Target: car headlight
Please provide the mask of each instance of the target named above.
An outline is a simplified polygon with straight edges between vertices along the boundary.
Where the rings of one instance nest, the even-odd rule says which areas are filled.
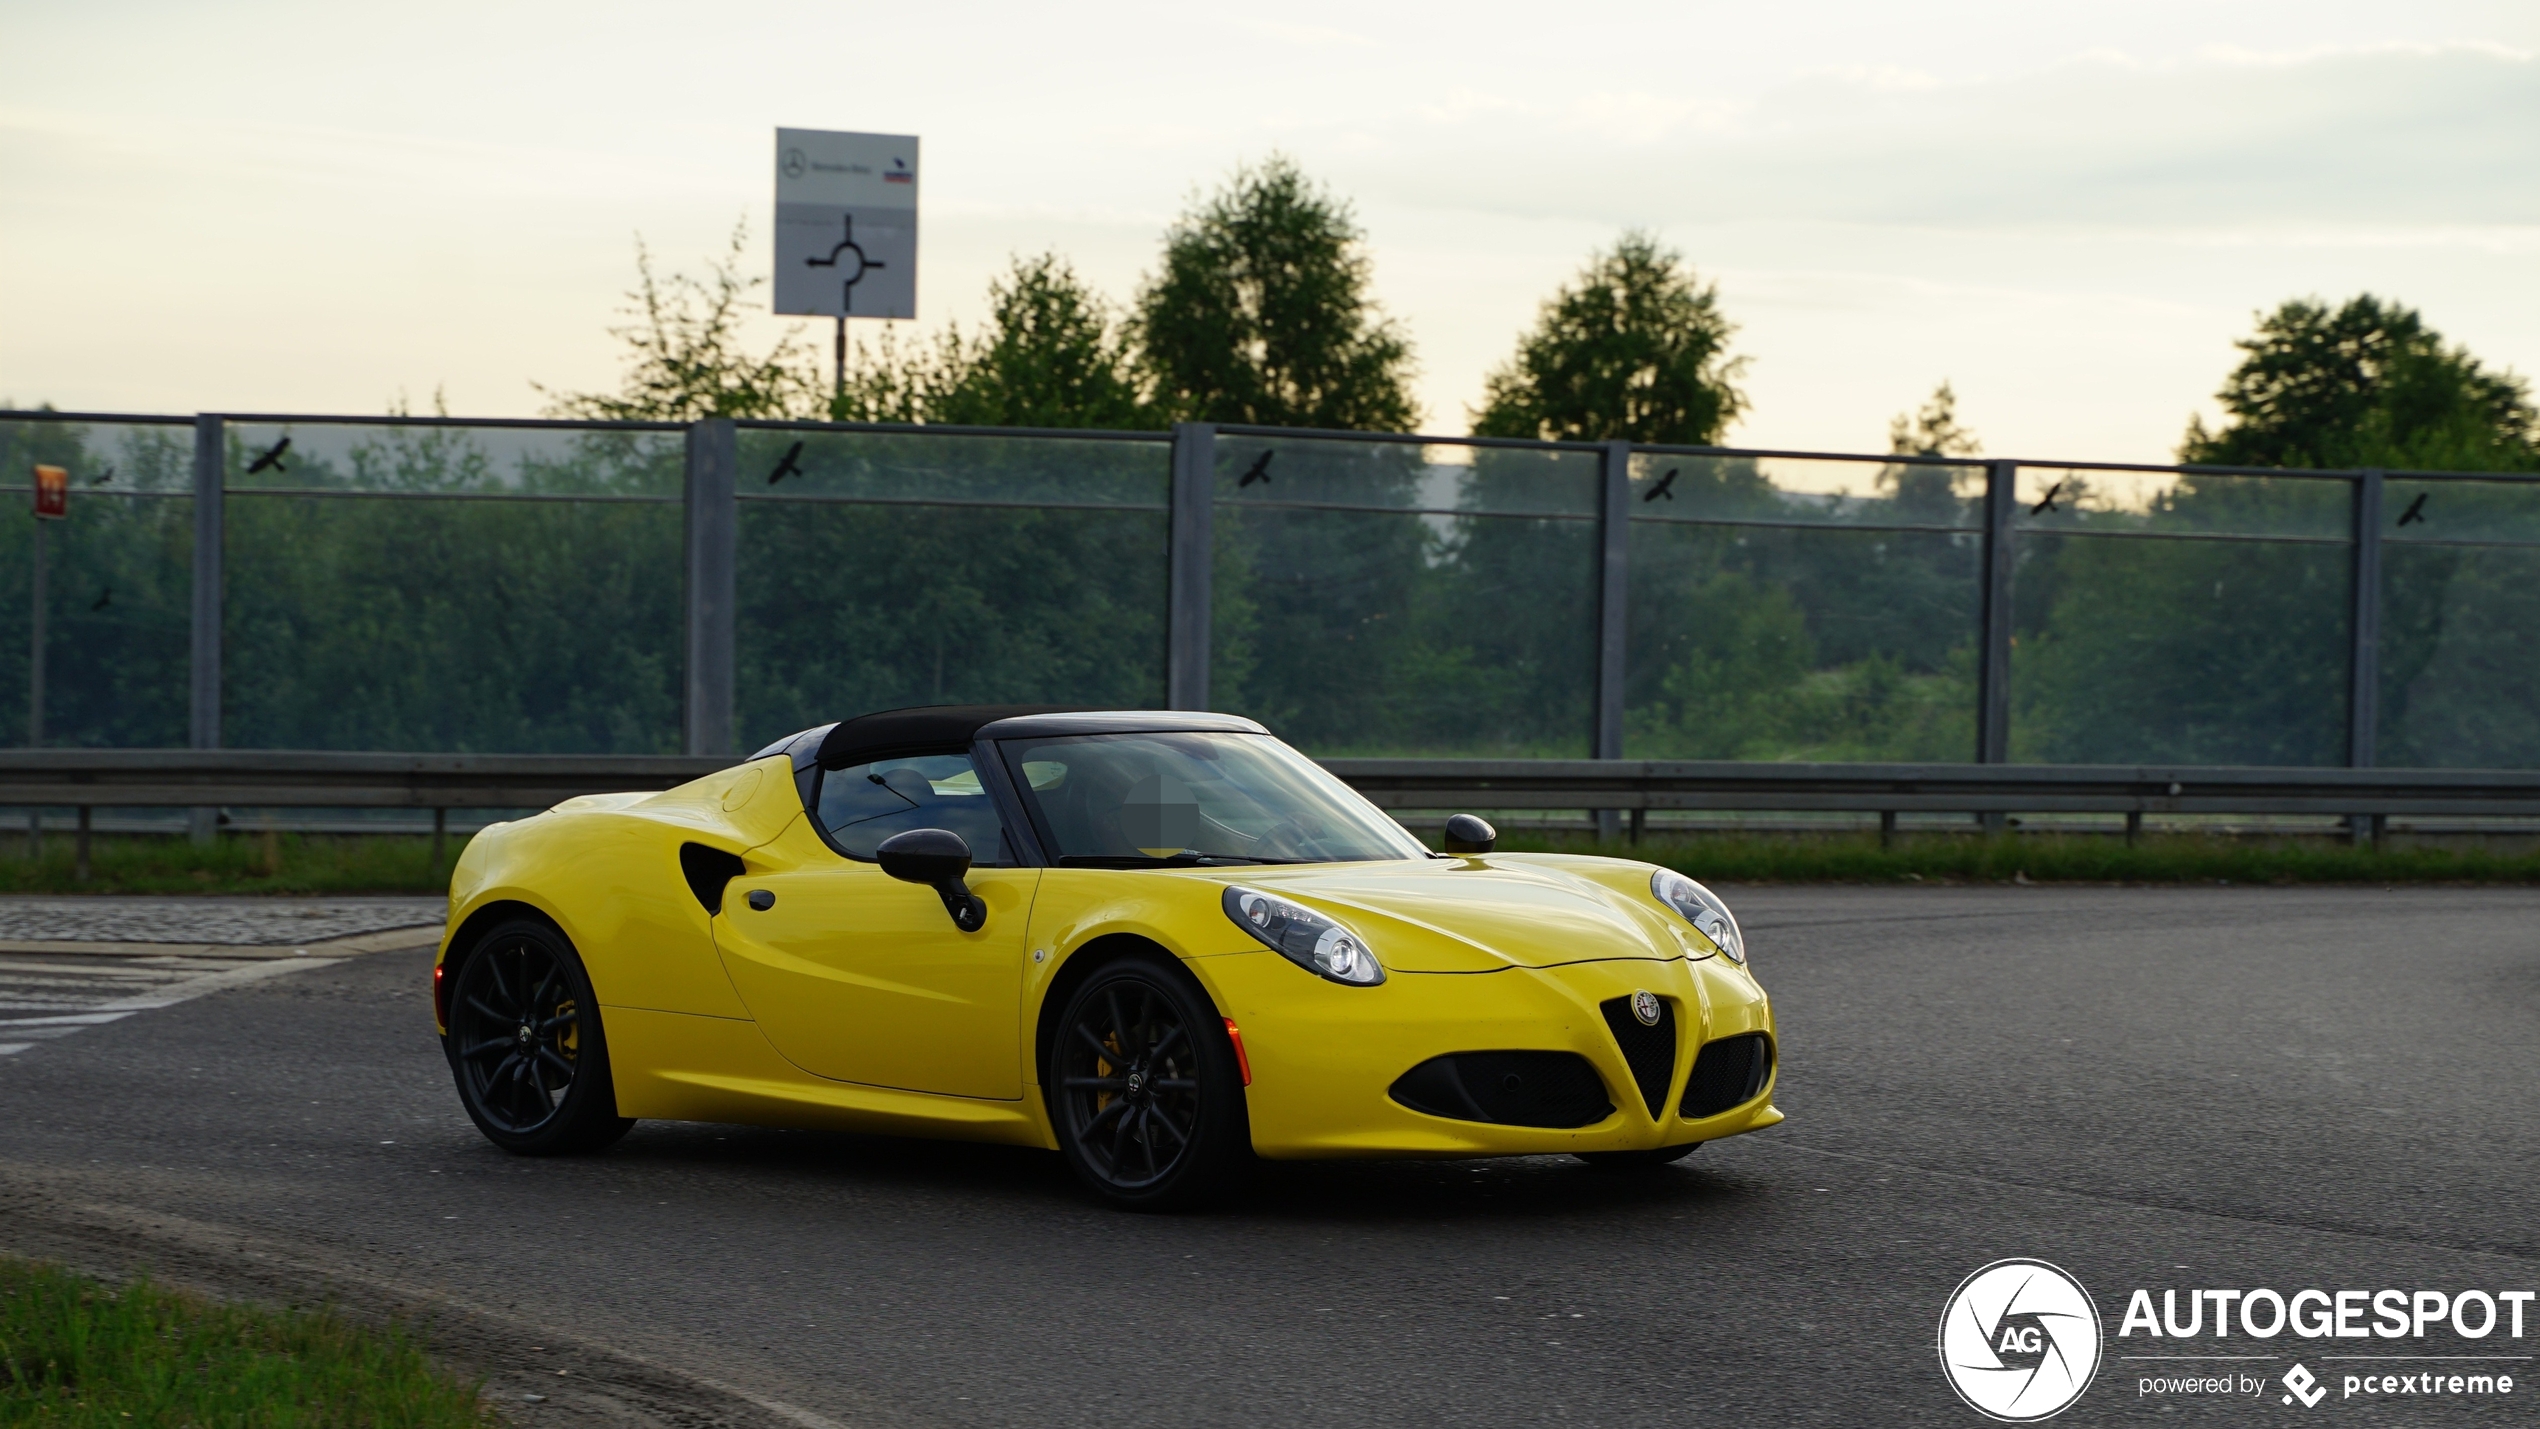
[[[1743,965],[1745,961],[1741,930],[1724,903],[1701,884],[1672,870],[1661,868],[1652,875],[1651,888],[1653,896],[1676,911],[1730,960]]]
[[[1269,947],[1326,979],[1352,986],[1372,986],[1384,982],[1383,969],[1361,939],[1350,929],[1330,918],[1291,901],[1248,888],[1229,885],[1221,899],[1228,917]]]

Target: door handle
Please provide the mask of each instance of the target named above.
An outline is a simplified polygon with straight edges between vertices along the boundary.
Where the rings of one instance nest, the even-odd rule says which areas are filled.
[[[751,908],[758,911],[765,911],[773,907],[776,900],[773,891],[758,889],[747,892],[746,901]]]

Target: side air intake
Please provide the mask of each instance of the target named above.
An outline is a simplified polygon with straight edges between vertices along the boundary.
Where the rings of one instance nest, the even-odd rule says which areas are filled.
[[[743,861],[736,855],[693,842],[681,844],[679,854],[681,869],[693,894],[711,917],[720,913],[726,884],[745,871]]]
[[[1762,1091],[1774,1065],[1771,1039],[1764,1033],[1750,1033],[1715,1040],[1703,1045],[1695,1061],[1682,1104],[1682,1116],[1692,1119],[1718,1115],[1754,1100]]]
[[[1506,1125],[1562,1129],[1589,1126],[1608,1118],[1614,1109],[1592,1064],[1574,1053],[1548,1051],[1479,1051],[1439,1056],[1417,1065],[1394,1083],[1389,1094],[1401,1105],[1437,1117]]]

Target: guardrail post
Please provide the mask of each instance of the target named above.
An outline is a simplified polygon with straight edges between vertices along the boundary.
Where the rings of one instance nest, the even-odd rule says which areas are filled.
[[[725,756],[734,752],[737,504],[736,500],[737,432],[731,419],[715,418],[692,423],[687,430],[685,456],[686,614],[685,754]]]
[[[1593,746],[1594,758],[1616,760],[1624,757],[1624,746],[1628,624],[1628,554],[1631,444],[1627,441],[1609,441],[1600,454],[1600,543]],[[1594,810],[1597,838],[1612,841],[1620,831],[1619,810]],[[1640,818],[1635,810],[1634,831],[1639,831]]]
[[[2381,469],[2360,472],[2353,491],[2352,597],[2348,766],[2367,769],[2377,764],[2380,632],[2382,608],[2382,538],[2385,479]],[[2378,846],[2384,822],[2381,816],[2353,815],[2348,819],[2352,841]]]
[[[2010,712],[2011,596],[2014,550],[2013,518],[2016,500],[2017,463],[2009,461],[1987,462],[1981,561],[1980,623],[1978,657],[1977,762],[1987,764],[2007,763]],[[2006,816],[1997,812],[1981,815],[1982,828],[1989,835],[2003,831]]]
[[[222,694],[225,569],[225,487],[226,447],[225,422],[218,416],[198,415],[195,421],[193,477],[193,531],[190,626],[189,745],[194,749],[211,750],[223,747]],[[195,844],[210,844],[217,830],[218,808],[199,807],[189,810],[189,836]]]
[[[1166,672],[1166,708],[1196,711],[1210,709],[1215,451],[1214,423],[1177,423],[1174,428],[1171,455]]]

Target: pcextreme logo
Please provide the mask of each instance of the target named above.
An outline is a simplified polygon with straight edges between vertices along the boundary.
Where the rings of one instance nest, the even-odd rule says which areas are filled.
[[[2102,1358],[2103,1330],[2095,1306],[2078,1280],[2057,1266],[2038,1260],[2014,1258],[1989,1263],[1963,1280],[1946,1304],[1939,1328],[1939,1355],[1946,1378],[1967,1405],[1996,1421],[2022,1423],[2048,1419],[2075,1403],[2090,1384]]]

